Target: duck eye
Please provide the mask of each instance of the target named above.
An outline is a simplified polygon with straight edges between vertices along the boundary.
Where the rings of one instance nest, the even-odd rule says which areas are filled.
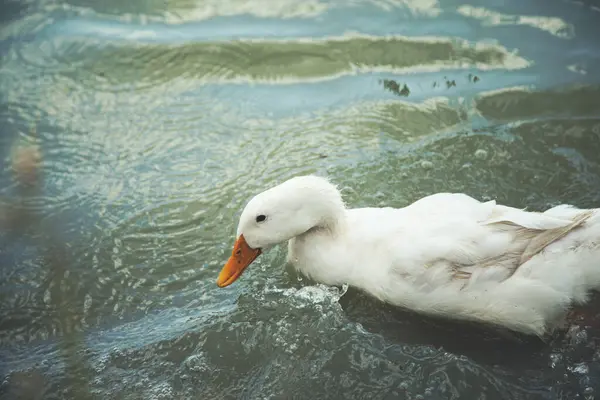
[[[258,223],[262,222],[266,220],[266,216],[264,215],[258,215],[256,218],[256,222]]]

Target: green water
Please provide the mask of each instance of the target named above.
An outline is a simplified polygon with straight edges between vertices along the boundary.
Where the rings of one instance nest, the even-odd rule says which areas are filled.
[[[308,173],[323,174],[339,185],[349,206],[402,206],[434,192],[453,191],[535,210],[562,203],[594,208],[600,205],[600,83],[599,8],[590,2],[536,1],[339,0],[168,1],[3,0],[0,35],[0,155],[3,160],[0,184],[3,228],[0,236],[0,395],[4,399],[290,399],[592,399],[600,389],[598,300],[572,317],[566,328],[543,340],[424,317],[381,304],[358,291],[313,285],[286,268],[283,245],[260,257],[234,285],[220,290],[215,283],[218,272],[230,253],[238,217],[246,201],[255,194],[290,177]],[[39,181],[34,190],[22,191],[10,165],[18,147],[36,145],[40,150]]]

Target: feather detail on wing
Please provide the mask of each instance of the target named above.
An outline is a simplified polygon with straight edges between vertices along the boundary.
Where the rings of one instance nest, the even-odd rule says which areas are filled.
[[[498,266],[504,267],[509,270],[508,278],[522,265],[541,252],[547,247],[583,225],[593,214],[592,210],[584,210],[570,218],[559,218],[538,213],[524,211],[502,206],[496,206],[493,218],[480,222],[490,228],[490,234],[497,232],[506,232],[512,234],[512,241],[505,251],[497,255],[483,258],[470,265],[453,265],[453,277],[459,279],[467,279],[471,277],[474,269]]]

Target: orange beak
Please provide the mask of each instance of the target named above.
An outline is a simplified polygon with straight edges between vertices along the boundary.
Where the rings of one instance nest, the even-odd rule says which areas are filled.
[[[251,249],[244,239],[243,235],[241,235],[235,242],[232,254],[222,269],[216,282],[218,286],[222,288],[228,286],[238,279],[246,268],[261,254],[261,249]]]

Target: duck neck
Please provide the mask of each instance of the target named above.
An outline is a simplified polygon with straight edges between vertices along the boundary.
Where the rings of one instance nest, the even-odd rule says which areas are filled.
[[[335,236],[341,233],[346,228],[347,220],[347,211],[344,202],[339,194],[336,190],[336,196],[331,196],[324,200],[319,201],[320,207],[320,216],[317,220],[315,226],[308,231],[317,231]]]
[[[342,270],[345,266],[336,264],[329,265],[328,257],[323,258],[323,256],[336,249],[336,244],[343,239],[347,224],[346,210],[342,208],[331,214],[330,214],[319,223],[303,233],[291,239],[288,244],[288,261],[302,274],[317,282],[334,285],[346,283],[347,274]]]
[[[331,214],[326,217],[323,222],[319,227],[319,228],[328,232],[333,236],[337,236],[338,235],[345,230],[347,222],[346,219],[346,211],[345,207],[341,206],[334,210]]]
[[[346,217],[345,208],[333,214],[327,216],[321,220],[311,228],[296,237],[298,239],[305,239],[310,236],[316,234],[326,234],[333,237],[339,235],[345,229],[346,225]]]

